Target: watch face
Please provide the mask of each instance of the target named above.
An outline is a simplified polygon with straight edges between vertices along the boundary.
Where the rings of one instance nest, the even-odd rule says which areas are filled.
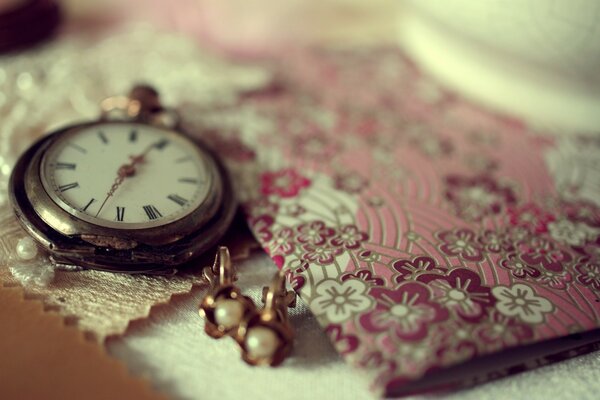
[[[40,168],[41,181],[46,191],[57,205],[72,215],[87,222],[110,228],[139,229],[161,226],[178,220],[190,214],[207,199],[211,185],[211,176],[208,165],[209,161],[207,154],[189,139],[171,130],[136,123],[120,122],[107,122],[89,125],[71,130],[54,140],[43,157]]]

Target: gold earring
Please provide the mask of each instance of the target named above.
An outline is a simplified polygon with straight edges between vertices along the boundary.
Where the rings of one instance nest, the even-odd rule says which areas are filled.
[[[257,311],[249,312],[239,325],[235,339],[241,347],[243,360],[251,365],[263,365],[278,366],[290,354],[293,344],[294,333],[288,318],[288,307],[295,307],[296,295],[294,291],[287,291],[285,287],[285,276],[280,270],[273,279],[269,287],[263,287],[263,297],[264,309]]]
[[[219,247],[213,266],[208,266],[204,268],[203,273],[204,278],[212,285],[209,291],[202,301],[199,307],[199,313],[201,317],[205,319],[205,332],[210,336],[214,338],[220,338],[231,333],[235,333],[239,325],[247,314],[255,311],[254,303],[247,297],[242,295],[241,291],[234,283],[236,279],[236,273],[231,261],[229,250],[225,247]]]

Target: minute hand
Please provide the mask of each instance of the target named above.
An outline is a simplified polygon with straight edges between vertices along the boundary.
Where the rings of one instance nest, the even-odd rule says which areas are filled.
[[[117,176],[114,181],[99,209],[95,216],[96,218],[100,213],[110,197],[113,196],[116,191],[126,177],[130,177],[136,174],[136,165],[143,163],[147,154],[154,148],[155,148],[162,142],[157,142],[149,145],[140,155],[130,156],[131,162],[127,164],[120,166],[117,172]]]

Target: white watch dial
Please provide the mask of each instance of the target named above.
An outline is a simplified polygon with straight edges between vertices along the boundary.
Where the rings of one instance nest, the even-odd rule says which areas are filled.
[[[41,177],[44,188],[60,207],[71,214],[88,222],[107,227],[129,229],[149,228],[168,224],[184,217],[196,209],[208,197],[211,181],[205,153],[189,139],[169,130],[137,123],[109,122],[90,125],[67,133],[54,142],[45,154],[41,164]]]

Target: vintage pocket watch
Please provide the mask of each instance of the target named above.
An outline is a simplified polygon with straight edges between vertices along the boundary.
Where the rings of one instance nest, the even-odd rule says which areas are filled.
[[[50,253],[50,258],[55,265],[90,268],[115,272],[138,273],[171,272],[216,244],[229,227],[236,211],[236,204],[228,176],[218,159],[206,146],[181,131],[176,113],[161,106],[157,92],[147,86],[138,86],[126,97],[111,97],[102,102],[102,114],[99,120],[70,126],[46,135],[28,149],[18,160],[10,179],[10,201],[20,223],[33,238]]]

